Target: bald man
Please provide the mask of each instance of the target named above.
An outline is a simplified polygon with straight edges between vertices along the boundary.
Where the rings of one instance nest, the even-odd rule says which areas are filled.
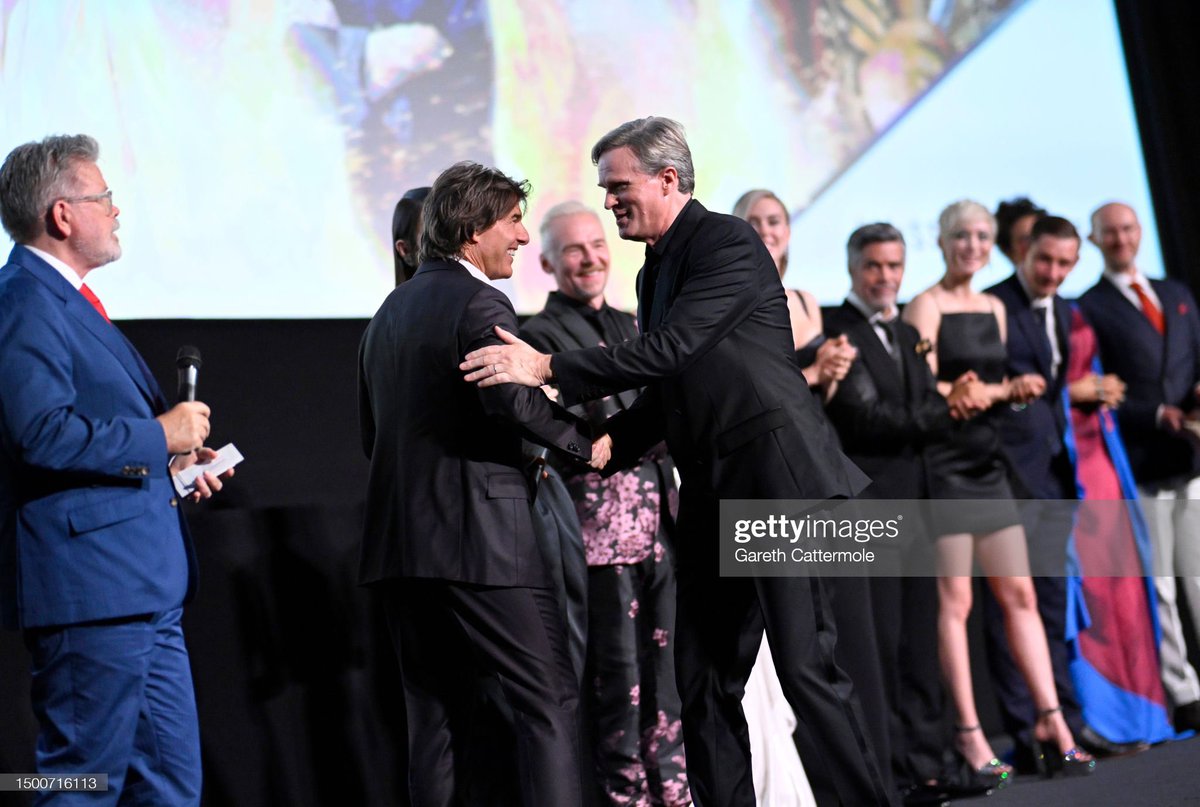
[[[1127,399],[1116,413],[1151,531],[1154,554],[1159,618],[1162,629],[1160,653],[1164,686],[1174,706],[1174,723],[1177,730],[1200,730],[1200,680],[1189,661],[1176,596],[1176,576],[1182,578],[1194,630],[1200,625],[1200,506],[1189,504],[1189,499],[1200,499],[1200,454],[1187,426],[1197,418],[1200,394],[1200,323],[1193,294],[1179,281],[1148,279],[1135,264],[1141,237],[1141,226],[1133,208],[1115,201],[1101,206],[1093,214],[1091,239],[1104,257],[1104,275],[1079,301],[1096,332],[1105,368],[1127,382]]]

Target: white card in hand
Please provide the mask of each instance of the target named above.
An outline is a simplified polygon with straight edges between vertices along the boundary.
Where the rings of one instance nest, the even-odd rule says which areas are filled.
[[[208,472],[218,475],[232,468],[243,460],[243,456],[234,445],[230,443],[221,448],[210,462],[202,463],[196,463],[184,469],[173,475],[174,485],[179,496],[184,497],[194,492],[196,488],[196,480],[201,474]]]

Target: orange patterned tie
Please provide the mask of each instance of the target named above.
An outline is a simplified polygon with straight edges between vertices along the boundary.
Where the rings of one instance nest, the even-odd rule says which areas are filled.
[[[1160,335],[1165,334],[1165,323],[1163,313],[1146,293],[1141,284],[1137,282],[1132,282],[1131,287],[1138,299],[1143,312],[1151,324]]]
[[[80,290],[82,294],[91,304],[95,309],[107,322],[111,321],[102,303],[94,293],[86,284],[82,284]]]

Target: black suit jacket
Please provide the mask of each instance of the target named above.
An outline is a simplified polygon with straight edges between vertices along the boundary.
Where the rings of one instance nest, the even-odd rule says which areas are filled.
[[[830,313],[825,320],[826,332],[830,337],[845,334],[859,351],[858,358],[826,407],[827,414],[836,427],[846,454],[874,480],[861,495],[881,499],[915,499],[928,497],[928,472],[923,456],[923,448],[932,438],[946,430],[951,422],[945,398],[939,393],[926,359],[916,351],[921,338],[915,328],[901,321],[896,322],[898,348],[904,368],[904,376],[868,321],[857,308],[847,302]]]
[[[526,320],[521,329],[521,338],[542,352],[555,353],[594,346],[600,341],[597,333],[572,302],[559,292],[550,292],[543,311]],[[594,426],[598,426],[620,411],[631,407],[638,397],[639,390],[625,390],[615,395],[579,403],[570,410],[588,420]],[[633,316],[610,308],[614,315],[611,321],[619,325],[622,341],[637,338],[638,332]]]
[[[1009,378],[1028,373],[1040,374],[1046,381],[1046,391],[1042,396],[1020,409],[1005,405],[996,408],[996,422],[1018,496],[1043,499],[1073,499],[1077,496],[1074,470],[1064,443],[1066,412],[1062,399],[1070,353],[1069,332],[1071,317],[1071,306],[1056,294],[1052,300],[1061,360],[1057,377],[1052,372],[1051,345],[1034,313],[1030,300],[1015,274],[986,290],[1001,300],[1006,308],[1007,330],[1007,373]]]
[[[1193,475],[1200,473],[1200,459],[1188,440],[1167,434],[1156,426],[1157,409],[1163,405],[1173,405],[1187,411],[1198,405],[1192,389],[1200,378],[1200,321],[1193,296],[1186,286],[1173,280],[1149,280],[1161,303],[1165,322],[1165,335],[1158,334],[1143,313],[1104,277],[1078,300],[1081,308],[1097,334],[1102,362],[1107,372],[1116,373],[1127,385],[1126,401],[1116,411],[1135,479],[1140,483],[1150,483],[1182,474]]]
[[[609,468],[628,466],[664,436],[684,482],[681,517],[690,495],[731,498],[788,498],[821,499],[855,494],[869,481],[840,451],[832,428],[819,410],[795,360],[785,296],[775,266],[760,238],[746,222],[731,216],[711,213],[693,199],[685,206],[663,238],[647,253],[648,261],[638,276],[640,336],[621,345],[555,354],[552,367],[566,398],[589,399],[648,384],[634,406],[610,421],[616,461]]]
[[[482,389],[464,382],[458,366],[467,352],[499,341],[492,330],[496,324],[515,334],[518,320],[505,294],[471,276],[459,262],[440,260],[423,262],[413,278],[392,291],[366,329],[359,352],[360,411],[363,448],[371,461],[360,572],[361,584],[407,576],[500,586],[548,586],[550,580],[533,532],[530,509],[531,488],[523,472],[522,436],[582,460],[590,458],[591,442],[586,425],[547,399],[541,390],[506,384]]]

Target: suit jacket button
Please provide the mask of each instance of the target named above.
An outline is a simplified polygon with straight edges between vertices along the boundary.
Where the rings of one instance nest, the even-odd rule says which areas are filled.
[[[142,477],[147,476],[149,472],[147,467],[143,467],[139,469],[139,472]]]
[[[567,446],[568,451],[575,453],[579,453],[581,449],[579,445],[575,441],[570,441]]]
[[[176,497],[172,497],[169,501],[169,505],[174,508],[178,507],[178,500]]]

